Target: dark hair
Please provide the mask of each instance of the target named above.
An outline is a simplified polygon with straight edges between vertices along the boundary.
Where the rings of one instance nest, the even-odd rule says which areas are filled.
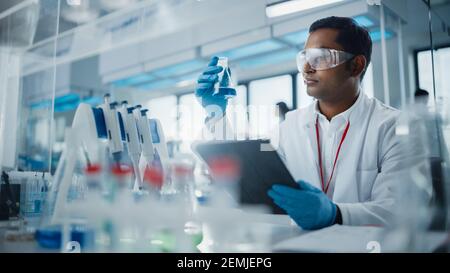
[[[290,111],[290,110],[286,103],[284,102],[280,102],[276,103],[276,106],[278,106],[281,114],[284,116],[286,115],[286,113]]]
[[[428,98],[429,94],[426,90],[422,89],[421,90],[420,88],[416,90],[414,96],[417,97],[427,96]]]
[[[317,30],[327,28],[335,29],[339,31],[336,41],[338,43],[344,48],[344,51],[351,53],[355,55],[363,55],[367,60],[365,68],[361,75],[361,81],[365,74],[367,68],[371,60],[372,48],[372,40],[368,32],[365,28],[361,26],[354,20],[352,18],[331,16],[316,21],[311,25],[309,29],[309,34]]]

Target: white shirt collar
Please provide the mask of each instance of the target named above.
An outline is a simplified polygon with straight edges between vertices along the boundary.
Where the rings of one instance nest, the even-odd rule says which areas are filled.
[[[335,121],[342,120],[342,122],[337,122],[340,123],[345,123],[349,122],[351,114],[356,111],[355,109],[362,107],[362,103],[361,102],[363,99],[364,94],[360,91],[358,95],[358,97],[354,104],[348,109],[345,111],[333,117],[330,122],[331,123]],[[318,104],[318,101],[316,101],[315,100],[313,110],[314,108],[314,113],[313,117],[315,123],[317,116],[319,117],[319,121],[327,121],[327,118],[320,112]]]

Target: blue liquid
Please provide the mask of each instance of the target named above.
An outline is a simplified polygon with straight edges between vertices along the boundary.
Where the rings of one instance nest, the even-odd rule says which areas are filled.
[[[218,92],[213,96],[222,96],[228,99],[236,96],[236,90],[233,88],[224,87],[220,87],[218,90]]]
[[[57,249],[61,248],[61,240],[62,235],[61,226],[57,225],[58,226],[52,226],[44,228],[38,229],[35,234],[35,238],[38,243],[40,247],[50,249]],[[71,231],[70,240],[78,242],[82,248],[88,248],[94,245],[94,237],[93,230],[87,229],[83,227],[77,226],[72,226]]]

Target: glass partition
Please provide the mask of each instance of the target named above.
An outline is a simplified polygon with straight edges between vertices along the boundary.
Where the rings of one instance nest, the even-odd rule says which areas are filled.
[[[21,49],[21,65],[19,109],[18,118],[17,168],[28,171],[43,171],[47,172],[51,170],[53,139],[55,129],[54,116],[54,108],[55,88],[58,84],[59,80],[56,74],[57,68],[55,64],[56,43],[49,43],[36,47],[34,46],[42,39],[49,36],[55,36],[58,31],[59,1],[44,0],[40,1],[23,1],[24,7],[17,12],[17,16],[22,16],[21,22],[33,21],[34,26],[17,24],[12,30],[18,36],[24,36],[23,45]],[[33,70],[30,64],[38,66],[45,66],[45,69]]]
[[[426,48],[418,53],[418,68],[421,64],[419,61],[421,58],[431,69],[424,71],[425,79],[419,79],[427,91],[430,90],[431,111],[434,113],[435,118],[432,124],[436,137],[432,139],[435,140],[437,148],[435,154],[437,154],[433,167],[433,176],[435,181],[440,181],[438,185],[439,194],[437,196],[437,200],[440,205],[437,214],[442,217],[437,217],[435,228],[448,228],[450,224],[450,160],[449,156],[450,142],[450,86],[448,83],[448,72],[445,66],[450,60],[450,21],[448,15],[450,11],[450,5],[449,1],[430,0],[424,0],[428,7],[429,20],[428,24],[429,30],[430,47]],[[446,251],[450,250],[448,245]]]

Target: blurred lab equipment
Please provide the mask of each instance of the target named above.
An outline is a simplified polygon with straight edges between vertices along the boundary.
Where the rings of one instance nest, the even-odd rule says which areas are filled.
[[[244,252],[251,251],[258,252],[263,251],[268,251],[270,234],[267,226],[261,225],[252,218],[258,215],[266,214],[269,212],[268,207],[260,205],[243,206],[239,203],[240,199],[240,179],[242,170],[238,160],[229,156],[213,157],[208,163],[213,181],[212,182],[212,188],[207,200],[198,210],[198,217],[202,223],[203,237],[202,241],[198,247],[203,252]]]
[[[122,125],[119,121],[118,113],[116,109],[119,103],[110,101],[110,94],[106,94],[104,97],[104,103],[98,108],[102,109],[103,115],[105,121],[108,139],[109,139],[109,148],[111,153],[115,161],[119,162],[121,158],[121,153],[123,152],[122,131],[120,127]]]
[[[123,101],[121,107],[119,111],[120,117],[124,124],[125,133],[126,137],[126,145],[128,152],[134,171],[136,179],[133,187],[136,191],[142,188],[142,178],[141,173],[139,170],[139,160],[141,156],[141,149],[139,140],[137,124],[133,113],[134,107],[128,107],[126,101]]]
[[[50,177],[49,173],[35,172],[11,171],[2,171],[2,180],[0,193],[1,195],[0,202],[2,206],[2,216],[6,219],[11,218],[37,218],[41,216],[46,198]],[[3,214],[7,212],[4,216]]]
[[[221,157],[217,157],[210,159],[209,165],[211,170],[211,175],[214,181],[210,198],[210,205],[213,207],[226,208],[230,208],[237,207],[241,199],[240,196],[240,180],[241,172],[239,162],[235,159],[226,155]]]
[[[12,217],[16,217],[19,215],[20,205],[20,200],[19,200],[21,192],[20,184],[12,185],[10,182],[9,176],[6,172],[2,172],[1,178],[0,191],[0,220],[7,220]]]
[[[129,107],[125,101],[118,110],[118,103],[110,101],[110,96],[106,94],[104,104],[97,108],[93,108],[86,104],[80,104],[75,115],[72,128],[67,129],[65,138],[66,142],[60,161],[50,188],[40,229],[43,234],[50,230],[60,230],[58,245],[62,248],[69,240],[73,229],[83,227],[88,232],[96,232],[99,238],[107,238],[107,243],[103,243],[101,249],[115,251],[120,249],[117,237],[122,229],[118,215],[110,211],[110,207],[120,205],[126,208],[150,198],[148,190],[153,190],[151,201],[158,202],[158,196],[164,183],[169,183],[165,168],[168,163],[168,154],[163,130],[158,120],[146,118],[147,109],[141,109],[141,106]],[[161,173],[156,183],[154,174],[151,181],[153,188],[143,188],[142,178],[149,167],[158,169]],[[124,152],[128,152],[129,166]],[[132,225],[135,219],[130,219]]]
[[[164,166],[167,166],[169,157],[167,147],[165,136],[161,125],[157,119],[148,119],[147,115],[148,109],[142,109],[142,105],[138,105],[132,110],[136,121],[142,152],[139,161],[139,170],[141,178],[144,175],[145,169],[149,166],[159,165],[164,173],[168,173]]]
[[[149,124],[150,133],[151,139],[151,141],[154,147],[154,160],[161,162],[162,166],[164,167],[164,166],[167,162],[169,160],[169,156],[166,139],[164,131],[160,121],[157,119],[148,119],[147,123]]]
[[[127,107],[126,103],[122,103],[121,109],[117,110],[118,103],[110,101],[110,95],[106,94],[104,103],[98,108],[93,108],[86,104],[80,104],[74,118],[72,128],[66,133],[66,148],[63,153],[55,175],[53,192],[58,194],[55,205],[55,213],[54,217],[58,217],[59,211],[64,204],[65,192],[69,190],[68,186],[72,178],[76,159],[81,148],[83,154],[81,160],[86,167],[95,164],[101,164],[100,160],[107,162],[111,159],[116,165],[120,166],[124,150],[123,141],[127,143],[126,147],[132,164],[135,176],[134,190],[139,191],[142,187],[142,177],[146,166],[156,159],[167,159],[168,155],[164,135],[161,127],[157,120],[151,121],[146,117],[146,110],[141,110],[141,106]],[[109,155],[104,156],[105,148]],[[144,161],[143,165],[138,161]],[[107,168],[112,164],[106,164]],[[152,146],[154,141],[156,147]]]
[[[407,169],[399,170],[392,175],[396,182],[392,186],[392,190],[396,196],[396,206],[394,207],[392,220],[389,225],[385,226],[382,243],[386,251],[395,252],[422,252],[426,250],[428,244],[426,235],[430,230],[430,226],[435,206],[432,201],[433,195],[433,187],[431,179],[430,160],[430,150],[426,130],[426,121],[417,108],[413,105],[409,105],[402,109],[395,126],[395,137],[398,143],[398,149],[400,149],[403,155],[402,164],[409,167]]]
[[[276,114],[278,117],[280,122],[284,121],[287,113],[291,110],[284,101],[279,101],[281,102],[276,103]]]

